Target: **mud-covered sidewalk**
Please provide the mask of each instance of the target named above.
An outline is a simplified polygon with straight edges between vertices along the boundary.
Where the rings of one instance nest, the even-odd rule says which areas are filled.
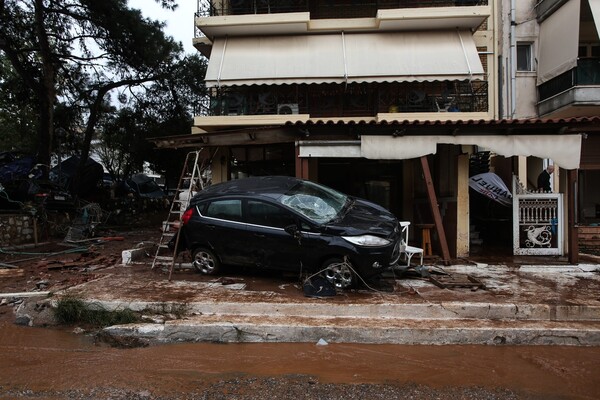
[[[431,264],[422,270],[400,271],[387,274],[381,285],[338,292],[334,297],[306,297],[299,276],[229,269],[220,277],[202,276],[184,265],[175,267],[170,281],[168,267],[152,267],[152,243],[159,238],[157,231],[112,235],[124,239],[94,243],[84,252],[47,256],[20,264],[0,278],[0,312],[6,320],[14,311],[20,323],[34,325],[48,323],[48,309],[64,296],[76,297],[95,307],[112,310],[129,309],[143,314],[147,322],[106,328],[110,335],[133,337],[150,342],[198,341],[227,342],[313,342],[423,344],[533,344],[600,345],[600,266],[592,261],[573,266],[558,258],[511,260],[508,264],[494,259],[492,264],[481,260],[460,260],[449,266]],[[147,248],[142,257],[127,265],[122,264],[123,250]],[[9,264],[16,255],[6,256],[0,261]]]

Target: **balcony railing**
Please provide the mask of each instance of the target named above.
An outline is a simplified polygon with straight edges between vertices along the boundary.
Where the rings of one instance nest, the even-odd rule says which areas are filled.
[[[596,57],[582,58],[578,59],[576,67],[544,83],[538,87],[540,102],[558,94],[577,86],[596,85],[600,85],[600,58]]]
[[[335,18],[350,18],[375,17],[377,10],[383,9],[421,8],[487,5],[489,0],[374,0],[368,1],[350,0],[243,0],[215,1],[201,0],[199,4],[198,15],[204,17],[217,16],[255,14],[289,13],[294,12],[310,12],[312,19]]]
[[[454,112],[488,112],[488,84],[483,81],[446,81],[440,82],[389,83],[372,83],[341,85],[333,84],[311,85],[255,86],[220,89],[211,97],[206,109],[199,110],[201,115],[218,116],[237,115],[307,114],[316,118],[339,117],[363,117],[374,116],[380,113]]]

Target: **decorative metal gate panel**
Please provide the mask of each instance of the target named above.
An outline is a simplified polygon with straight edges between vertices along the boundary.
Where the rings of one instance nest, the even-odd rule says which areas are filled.
[[[513,254],[518,255],[563,255],[563,194],[526,192],[515,176],[513,183],[513,232]]]

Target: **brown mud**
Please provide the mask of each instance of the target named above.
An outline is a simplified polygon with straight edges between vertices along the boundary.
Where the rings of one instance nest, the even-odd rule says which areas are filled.
[[[71,333],[71,329],[15,327],[13,305],[2,305],[0,309],[0,399],[26,398],[47,399],[79,398],[88,399],[178,399],[196,398],[217,399],[388,399],[403,398],[428,399],[600,399],[600,347],[522,346],[422,346],[333,344],[322,346],[314,344],[230,344],[190,343],[122,349],[110,347],[93,336]],[[150,270],[149,264],[124,268],[109,268],[120,263],[121,250],[135,248],[139,243],[158,240],[159,234],[158,230],[118,233],[124,240],[93,244],[88,252],[47,256],[24,253],[51,253],[69,248],[55,244],[20,250],[25,254],[0,255],[0,262],[13,263],[19,268],[6,269],[0,280],[0,293],[14,293],[30,291],[55,291],[100,278],[105,274],[135,276],[137,284],[147,285],[148,299],[162,294],[150,284],[166,280],[166,272],[160,269]],[[302,292],[294,286],[298,277],[240,275],[233,275],[246,284],[249,293],[266,289],[291,297],[303,298]],[[208,279],[190,271],[179,271],[175,279],[202,281]],[[597,286],[584,288],[597,297]],[[347,296],[369,298],[369,294],[353,293]],[[191,293],[180,293],[181,301],[190,297]],[[342,297],[330,301],[342,302]]]
[[[322,398],[354,398],[356,389],[364,393],[356,398],[377,398],[378,394],[418,396],[413,398],[526,398],[553,399],[596,399],[600,397],[600,381],[597,376],[600,366],[600,348],[528,346],[421,346],[330,344],[322,346],[309,343],[279,344],[177,344],[130,349],[116,349],[95,342],[93,337],[56,329],[20,327],[3,322],[0,326],[0,397],[63,398],[127,398],[190,398],[203,393],[206,398],[217,398],[224,393],[237,394],[231,398],[282,398],[277,393],[290,395],[294,387],[307,387],[326,391],[314,396]],[[306,392],[299,398],[316,398]],[[258,396],[264,390],[273,395]],[[138,394],[133,397],[122,393]]]

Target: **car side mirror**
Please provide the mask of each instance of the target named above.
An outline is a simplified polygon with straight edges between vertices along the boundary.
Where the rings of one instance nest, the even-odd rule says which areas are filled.
[[[295,239],[300,240],[301,236],[300,231],[297,225],[295,224],[291,224],[293,225],[289,225],[284,228],[285,232],[286,232],[295,238]]]

